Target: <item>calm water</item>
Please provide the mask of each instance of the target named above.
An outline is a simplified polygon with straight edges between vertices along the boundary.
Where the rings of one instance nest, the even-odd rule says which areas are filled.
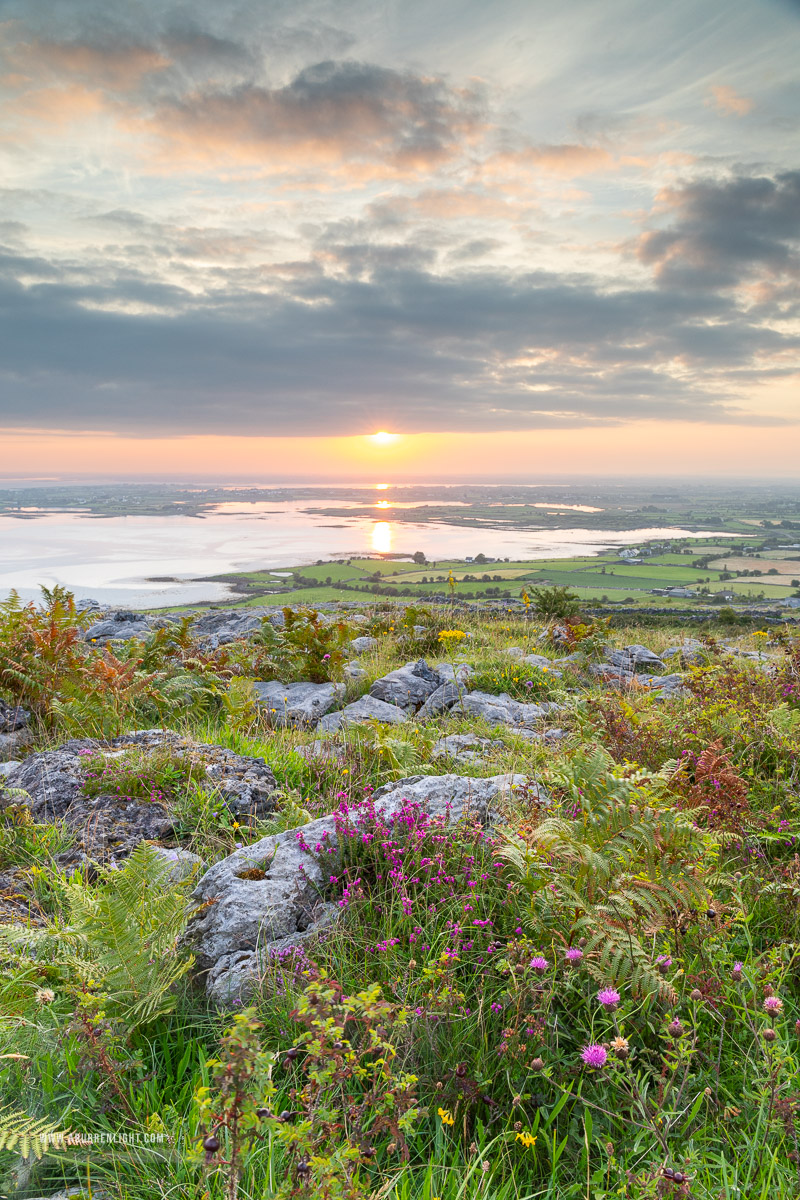
[[[155,607],[226,598],[230,593],[226,585],[195,581],[199,577],[240,570],[289,567],[324,559],[379,552],[411,553],[421,549],[429,559],[461,558],[481,552],[496,557],[531,559],[590,554],[647,539],[693,536],[679,528],[657,528],[624,532],[575,529],[507,532],[436,524],[392,524],[390,510],[375,505],[375,517],[327,517],[307,514],[308,500],[264,503],[229,502],[200,517],[98,517],[76,512],[34,515],[26,520],[0,515],[0,597],[14,588],[26,599],[39,597],[38,585],[60,583],[72,589],[78,598],[93,597],[103,603]],[[167,575],[174,583],[156,579]]]

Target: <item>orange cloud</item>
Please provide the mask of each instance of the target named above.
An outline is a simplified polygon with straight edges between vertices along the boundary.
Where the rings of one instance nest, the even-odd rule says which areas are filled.
[[[752,99],[739,95],[732,86],[724,85],[715,85],[710,88],[711,94],[705,103],[714,107],[724,115],[741,117],[746,115],[755,107]]]
[[[140,45],[101,48],[82,43],[61,43],[44,40],[27,43],[18,49],[20,63],[35,71],[38,77],[44,69],[59,77],[66,75],[79,77],[95,87],[111,87],[116,90],[129,91],[135,88],[145,75],[166,68],[171,63],[161,52],[151,47]]]
[[[491,155],[481,164],[481,173],[506,179],[515,172],[529,174],[543,173],[569,179],[600,171],[610,170],[614,165],[614,157],[608,150],[602,147],[566,143],[553,145],[531,146],[518,150],[501,151]]]

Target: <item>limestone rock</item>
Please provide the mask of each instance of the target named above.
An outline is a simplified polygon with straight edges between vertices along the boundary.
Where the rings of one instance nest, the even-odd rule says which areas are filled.
[[[12,758],[32,742],[32,735],[29,727],[23,727],[12,732],[0,732],[0,761]]]
[[[534,727],[551,712],[560,710],[561,706],[553,702],[545,702],[539,705],[520,702],[505,693],[497,695],[475,691],[464,696],[460,703],[452,711],[479,717],[491,725],[507,725],[511,726]]]
[[[398,724],[408,719],[404,709],[376,698],[371,695],[366,695],[342,709],[327,715],[317,725],[317,731],[334,731],[348,725],[358,724],[373,720],[388,724]]]
[[[404,709],[417,710],[441,684],[443,679],[422,659],[417,662],[407,664],[391,672],[374,682],[370,689],[370,695],[375,698]]]
[[[136,638],[143,640],[149,636],[151,631],[151,622],[144,614],[127,611],[114,611],[106,618],[94,624],[87,629],[84,635],[86,641],[94,644],[105,645],[110,641],[125,640]]]
[[[606,652],[606,661],[624,671],[656,670],[663,669],[664,663],[657,655],[645,646],[637,644],[631,644],[619,650],[610,650]]]
[[[493,750],[502,749],[504,744],[500,741],[482,737],[473,733],[451,734],[439,739],[433,747],[431,753],[431,759],[452,758],[457,762],[466,764],[482,760]]]
[[[530,654],[522,657],[521,661],[528,665],[549,670],[554,668],[553,660],[544,655],[536,654]]]
[[[308,728],[316,726],[319,720],[344,697],[344,686],[336,683],[318,683],[300,682],[287,684],[274,680],[254,683],[257,702],[269,724],[277,727],[288,726],[300,728]]]
[[[370,636],[358,636],[350,641],[349,645],[352,652],[357,655],[369,652],[377,648],[378,644],[378,639]]]
[[[433,718],[450,709],[459,702],[464,694],[464,687],[454,682],[448,681],[439,686],[435,691],[431,693],[416,715],[419,720],[423,721]]]
[[[155,729],[129,733],[106,743],[91,739],[72,739],[55,750],[30,755],[5,775],[6,787],[22,789],[27,795],[26,803],[36,824],[62,822],[75,833],[75,844],[61,859],[63,865],[78,865],[84,862],[125,857],[142,841],[162,841],[173,836],[173,822],[167,801],[163,803],[109,794],[88,797],[83,794],[89,760],[99,755],[113,760],[134,747],[146,750],[167,746],[173,753],[197,763],[208,786],[213,786],[220,799],[234,815],[266,816],[275,810],[276,777],[263,760],[237,754],[226,747],[194,743],[173,732]]]

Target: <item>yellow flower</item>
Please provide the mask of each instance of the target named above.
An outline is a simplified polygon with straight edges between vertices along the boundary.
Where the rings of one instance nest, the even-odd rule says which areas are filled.
[[[537,1136],[527,1132],[519,1132],[516,1136],[516,1141],[521,1141],[526,1148],[531,1148],[536,1145]]]
[[[438,635],[438,640],[442,641],[451,640],[460,640],[466,637],[466,632],[456,629],[452,630],[441,630]]]
[[[454,1118],[452,1114],[449,1110],[440,1107],[437,1112],[443,1124],[450,1126],[454,1125]]]

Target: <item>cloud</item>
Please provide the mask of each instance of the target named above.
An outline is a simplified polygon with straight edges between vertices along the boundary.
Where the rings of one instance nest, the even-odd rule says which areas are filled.
[[[711,95],[706,101],[706,105],[713,105],[722,115],[742,117],[752,111],[754,104],[752,99],[739,95],[733,87],[725,85],[713,85],[710,89]]]
[[[0,298],[0,360],[4,365],[0,425],[99,428],[131,433],[232,432],[300,434],[360,433],[377,426],[403,430],[488,430],[616,423],[635,418],[748,422],[768,420],[741,409],[733,373],[797,359],[800,340],[750,321],[732,300],[706,293],[606,287],[587,277],[474,268],[442,274],[414,246],[339,248],[337,274],[299,269],[243,280],[234,272],[209,295],[154,282],[134,269],[81,273],[9,253],[3,264]],[[14,280],[33,277],[40,282],[25,287]]]
[[[474,138],[483,126],[484,97],[479,85],[455,89],[441,79],[355,61],[325,61],[303,69],[285,87],[273,88],[248,84],[229,90],[202,90],[158,105],[149,126],[161,141],[165,155],[196,161],[249,162],[273,171],[287,165],[338,163],[343,160],[384,161],[409,170],[427,169],[444,161],[460,150],[465,139]]]
[[[732,288],[744,283],[784,277],[797,278],[800,273],[800,171],[788,171],[773,177],[737,174],[724,179],[699,179],[661,192],[657,209],[674,217],[670,225],[642,233],[635,246],[639,260],[653,270],[656,279],[661,286],[706,289]]]

